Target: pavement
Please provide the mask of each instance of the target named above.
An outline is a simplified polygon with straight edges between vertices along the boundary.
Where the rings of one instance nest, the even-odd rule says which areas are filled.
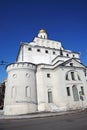
[[[60,116],[66,114],[73,114],[83,112],[82,110],[66,111],[56,112],[40,112],[28,114],[22,115],[4,115],[4,111],[2,110],[0,110],[0,119],[25,119],[38,118],[51,117],[56,116]]]

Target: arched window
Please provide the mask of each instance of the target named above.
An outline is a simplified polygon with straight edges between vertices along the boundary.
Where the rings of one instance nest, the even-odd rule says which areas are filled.
[[[42,38],[44,36],[41,35],[40,37]]]
[[[66,56],[69,57],[69,54],[67,52]]]
[[[71,81],[69,80],[77,81],[75,80],[80,81],[81,81],[81,77],[77,71],[75,71],[71,70],[67,72],[65,76],[65,79]]]
[[[78,80],[81,80],[80,76],[77,74]]]
[[[48,90],[48,103],[52,103],[53,102],[52,91],[50,90]]]
[[[79,101],[78,89],[77,89],[76,85],[73,85],[72,88],[74,101]]]
[[[26,86],[25,91],[25,97],[31,97],[31,88],[28,86]]]
[[[66,80],[69,80],[68,73],[66,75]]]
[[[82,95],[84,95],[84,89],[82,85],[81,88]]]
[[[71,76],[72,80],[75,80],[75,76],[74,72],[71,72]]]
[[[74,57],[75,57],[74,53],[73,56]]]
[[[66,88],[67,92],[67,96],[70,96],[70,87],[68,87]]]

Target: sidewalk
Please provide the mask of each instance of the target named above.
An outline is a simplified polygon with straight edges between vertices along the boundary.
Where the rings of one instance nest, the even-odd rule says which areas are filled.
[[[3,114],[3,111],[0,110],[0,119],[26,119],[37,118],[50,117],[54,116],[58,116],[66,114],[72,114],[82,112],[81,110],[73,111],[69,111],[55,112],[39,112],[30,114],[22,115],[14,115],[10,116],[6,115]]]

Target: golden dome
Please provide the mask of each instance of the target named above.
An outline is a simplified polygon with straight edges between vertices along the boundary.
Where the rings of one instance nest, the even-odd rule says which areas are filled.
[[[42,29],[38,32],[41,33],[46,33],[46,30]]]

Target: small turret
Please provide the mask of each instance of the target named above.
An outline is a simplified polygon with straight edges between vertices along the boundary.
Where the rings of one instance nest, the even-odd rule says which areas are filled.
[[[38,37],[43,39],[47,39],[48,36],[46,31],[43,29],[41,29],[38,34]]]

